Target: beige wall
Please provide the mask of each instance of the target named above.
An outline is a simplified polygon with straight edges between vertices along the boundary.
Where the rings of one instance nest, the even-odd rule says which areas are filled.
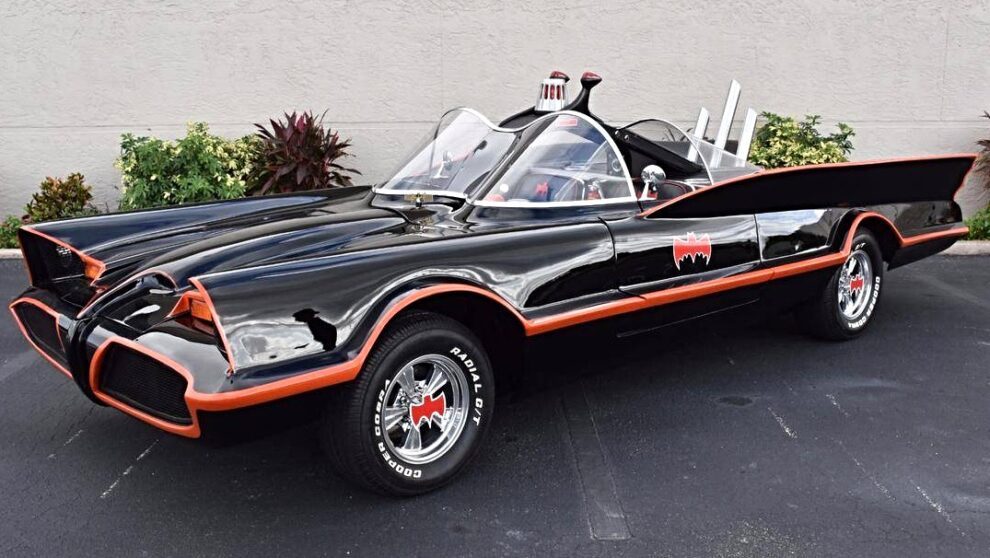
[[[990,106],[990,0],[902,1],[796,1],[538,2],[396,1],[329,2],[252,0],[168,1],[6,0],[0,3],[0,213],[16,212],[44,176],[82,171],[95,186],[100,202],[113,202],[120,178],[113,166],[121,132],[179,136],[188,120],[208,120],[216,132],[233,135],[249,132],[252,124],[287,109],[329,109],[329,119],[354,141],[355,164],[371,182],[381,178],[445,108],[466,104],[496,118],[532,104],[539,80],[556,67],[574,76],[593,68],[606,78],[592,102],[597,111],[615,122],[655,115],[690,125],[701,103],[717,114],[729,79],[736,78],[744,84],[741,106],[789,114],[820,113],[828,124],[842,119],[856,128],[854,159],[975,150],[974,141],[990,135],[990,123],[977,117]]]

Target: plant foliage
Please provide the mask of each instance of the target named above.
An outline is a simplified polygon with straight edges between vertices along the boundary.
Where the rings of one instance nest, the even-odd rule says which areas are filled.
[[[255,174],[259,142],[253,134],[232,140],[210,134],[206,123],[188,123],[186,136],[174,141],[123,134],[121,142],[121,155],[115,164],[122,173],[123,190],[120,205],[121,209],[136,209],[243,197],[248,189]]]
[[[837,124],[838,132],[825,136],[816,129],[821,117],[817,115],[808,115],[800,123],[793,118],[765,112],[761,116],[767,121],[756,134],[749,157],[750,161],[765,168],[787,167],[814,164],[844,162],[853,148],[851,141],[854,133],[851,127],[843,123]]]
[[[271,131],[261,124],[256,124],[261,142],[261,172],[256,187],[251,193],[264,195],[268,193],[302,191],[339,186],[348,186],[352,184],[350,173],[360,174],[357,170],[340,165],[337,161],[341,158],[351,156],[347,151],[350,146],[350,140],[341,140],[337,132],[323,126],[323,115],[316,117],[311,112],[285,114],[285,121],[270,119]]]
[[[64,179],[53,177],[47,177],[40,185],[40,190],[32,195],[31,201],[26,205],[25,210],[29,221],[36,223],[97,213],[96,209],[91,205],[92,195],[91,187],[85,183],[85,177],[79,173],[72,173]]]
[[[0,221],[0,248],[18,248],[17,230],[19,229],[22,223],[20,218],[11,215],[6,217],[3,221]]]
[[[975,170],[983,176],[984,180],[983,185],[985,189],[990,190],[990,138],[981,140],[976,143],[983,149],[978,156],[976,161]],[[990,112],[985,111],[983,117],[990,119]]]
[[[990,207],[986,207],[969,218],[966,223],[969,228],[968,239],[973,240],[990,240]]]

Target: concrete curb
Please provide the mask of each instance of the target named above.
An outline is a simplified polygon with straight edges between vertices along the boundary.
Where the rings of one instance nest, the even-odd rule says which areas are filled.
[[[973,256],[990,255],[990,241],[980,240],[982,241],[959,241],[947,250],[941,253],[945,255],[956,256]],[[21,253],[19,249],[0,249],[0,260],[9,259],[21,259]]]
[[[957,242],[942,254],[956,256],[967,256],[990,255],[990,241],[986,240],[966,240]]]

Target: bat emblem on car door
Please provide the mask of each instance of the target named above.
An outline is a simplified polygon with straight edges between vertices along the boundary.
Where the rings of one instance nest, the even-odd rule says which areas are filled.
[[[682,262],[688,257],[693,264],[698,259],[703,259],[706,266],[709,264],[712,256],[712,246],[710,237],[707,233],[697,237],[694,232],[690,232],[684,237],[675,237],[673,241],[673,257],[676,268],[680,270]]]

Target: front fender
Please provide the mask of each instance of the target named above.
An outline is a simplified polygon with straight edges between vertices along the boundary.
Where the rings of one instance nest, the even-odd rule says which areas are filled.
[[[209,298],[225,338],[235,377],[242,382],[261,382],[305,368],[328,366],[351,360],[366,346],[369,334],[392,303],[411,291],[437,285],[463,285],[484,293],[522,317],[531,308],[593,293],[599,293],[613,287],[613,250],[607,229],[599,221],[571,226],[486,235],[468,235],[464,237],[381,248],[202,276],[194,280]]]

